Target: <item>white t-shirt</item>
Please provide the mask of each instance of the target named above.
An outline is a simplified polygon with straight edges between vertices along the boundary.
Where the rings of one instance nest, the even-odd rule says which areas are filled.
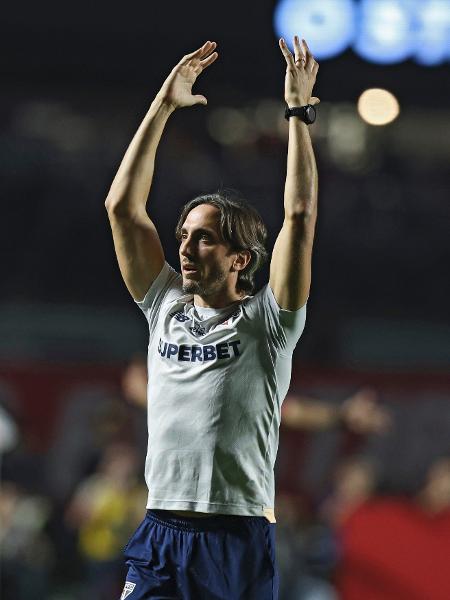
[[[274,467],[278,446],[281,404],[288,390],[291,374],[292,353],[304,328],[307,305],[296,311],[283,310],[277,304],[269,285],[264,286],[255,296],[246,298],[225,308],[217,309],[194,306],[192,295],[184,295],[182,288],[182,277],[166,263],[143,300],[137,303],[146,316],[149,326],[148,367],[148,447],[145,470],[146,481],[149,491],[147,509],[184,510],[222,514],[264,516],[274,522]]]

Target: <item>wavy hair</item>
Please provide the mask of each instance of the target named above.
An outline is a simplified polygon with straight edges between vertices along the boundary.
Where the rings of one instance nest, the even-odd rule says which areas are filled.
[[[238,272],[238,277],[236,287],[237,291],[252,294],[255,288],[254,276],[257,270],[263,265],[267,258],[267,252],[265,246],[267,235],[267,229],[257,210],[253,207],[234,190],[224,189],[214,193],[197,196],[186,203],[182,209],[175,231],[176,240],[181,241],[181,230],[188,214],[192,209],[202,204],[209,204],[216,207],[220,212],[219,226],[221,235],[224,241],[230,245],[231,250],[236,251],[248,250],[251,255],[250,263],[243,270]]]

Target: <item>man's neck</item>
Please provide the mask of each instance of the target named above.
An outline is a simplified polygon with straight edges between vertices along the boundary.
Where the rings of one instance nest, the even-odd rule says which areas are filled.
[[[222,291],[222,293],[215,295],[204,297],[198,295],[194,295],[194,305],[205,308],[214,308],[219,309],[227,307],[233,304],[242,300],[246,295],[242,293],[237,293],[230,295],[224,295]]]

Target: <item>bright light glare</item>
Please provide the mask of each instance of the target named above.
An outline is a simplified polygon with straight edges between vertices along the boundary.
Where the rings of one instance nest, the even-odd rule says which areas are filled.
[[[420,2],[417,7],[417,21],[418,25],[417,40],[415,48],[415,58],[420,64],[427,65],[431,65],[438,64],[450,58],[450,43],[449,39],[450,25],[450,2],[443,0],[430,0],[426,3]]]
[[[307,41],[315,57],[319,60],[333,58],[351,47],[359,56],[371,62],[381,64],[392,64],[413,58],[421,65],[430,66],[439,64],[450,59],[450,0],[279,0],[274,10],[274,27],[277,37],[284,37],[290,46],[296,34]]]
[[[352,0],[281,0],[276,7],[274,15],[274,26],[278,37],[284,37],[288,45],[292,46],[293,35],[298,35],[306,40],[313,54],[317,59],[330,58],[339,54],[346,49],[354,38],[355,14]]]
[[[399,115],[399,104],[395,96],[390,92],[386,90],[378,88],[372,88],[363,92],[358,101],[358,112],[363,120],[372,125],[385,125],[393,121]]]
[[[393,63],[402,61],[409,57],[413,51],[414,37],[411,31],[411,14],[401,6],[401,2],[393,0],[362,0],[358,33],[354,48],[362,57],[372,62],[381,63]]]

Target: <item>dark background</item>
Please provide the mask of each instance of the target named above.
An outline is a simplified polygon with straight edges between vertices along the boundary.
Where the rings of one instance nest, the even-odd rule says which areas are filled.
[[[0,21],[0,172],[1,188],[0,403],[15,424],[15,441],[4,456],[4,475],[19,491],[0,493],[0,498],[42,502],[47,507],[36,525],[30,520],[31,558],[24,578],[24,552],[20,547],[8,566],[13,586],[29,580],[29,591],[11,587],[4,597],[25,600],[95,598],[80,587],[85,578],[74,529],[68,532],[67,511],[76,489],[94,473],[109,444],[136,430],[140,433],[132,441],[142,459],[145,453],[145,414],[125,401],[120,381],[130,357],[146,353],[147,325],[121,280],[104,203],[111,183],[125,151],[157,91],[176,62],[209,39],[218,42],[219,60],[197,81],[194,91],[206,95],[209,104],[179,111],[171,117],[159,148],[148,210],[157,227],[170,265],[179,267],[174,230],[181,206],[195,195],[225,186],[239,190],[261,213],[268,227],[270,250],[282,223],[287,141],[283,96],[285,66],[272,25],[273,1],[212,3],[208,2],[53,2],[6,5]],[[364,384],[373,388],[394,419],[388,435],[349,440],[338,430],[311,435],[281,429],[277,493],[294,494],[292,514],[277,500],[280,528],[309,502],[309,519],[320,521],[316,508],[333,486],[331,475],[339,456],[367,456],[379,465],[379,487],[383,492],[415,494],[423,486],[429,465],[450,452],[449,305],[450,215],[449,64],[426,68],[410,61],[395,65],[374,66],[349,50],[337,58],[321,62],[314,95],[321,97],[317,123],[310,128],[319,171],[319,214],[313,258],[313,276],[306,328],[294,356],[292,391],[338,404]],[[355,111],[359,95],[370,86],[391,90],[400,103],[400,117],[382,128],[364,124]],[[49,553],[41,572],[34,567],[43,538]],[[235,143],[225,144],[217,134],[218,129],[242,135]],[[123,561],[120,556],[113,585],[121,586]],[[258,276],[258,287],[268,281],[267,265]],[[135,472],[142,486],[142,464]],[[6,538],[16,540],[14,525]],[[433,574],[424,579],[439,582]]]
[[[281,224],[287,140],[268,133],[232,146],[222,146],[208,134],[207,115],[222,106],[245,110],[251,123],[254,106],[267,99],[278,101],[282,112],[284,64],[272,26],[273,2],[183,3],[82,4],[48,2],[44,5],[11,5],[4,11],[0,32],[4,49],[0,55],[2,72],[0,164],[3,199],[1,249],[5,267],[2,279],[2,301],[18,320],[30,319],[36,327],[46,309],[67,311],[66,306],[95,306],[100,312],[118,308],[134,325],[135,338],[129,339],[124,352],[145,346],[145,329],[119,277],[103,202],[125,149],[161,83],[179,57],[211,38],[218,42],[219,60],[198,81],[195,89],[207,96],[210,105],[181,111],[171,118],[158,153],[155,179],[148,208],[158,227],[170,263],[178,265],[173,230],[180,206],[195,194],[224,186],[236,188],[258,207],[269,226],[271,247]],[[315,93],[323,100],[316,131],[336,107],[352,111],[361,92],[368,87],[385,87],[397,96],[402,110],[397,121],[383,128],[364,126],[372,158],[359,170],[344,169],[329,157],[326,130],[314,137],[320,180],[320,213],[316,239],[309,322],[300,351],[309,362],[335,364],[345,360],[341,351],[343,330],[354,329],[354,319],[363,317],[368,339],[382,319],[411,332],[416,346],[422,346],[421,335],[427,336],[426,351],[414,358],[442,367],[446,359],[437,351],[428,352],[432,337],[448,330],[448,190],[448,144],[443,128],[448,115],[448,64],[426,69],[411,61],[384,67],[365,62],[349,50],[338,58],[321,63]],[[6,327],[16,338],[16,348],[28,345],[22,333]],[[403,347],[400,343],[390,358],[397,363]],[[64,352],[73,355],[70,340]],[[260,286],[267,278],[267,271],[259,279]]]

